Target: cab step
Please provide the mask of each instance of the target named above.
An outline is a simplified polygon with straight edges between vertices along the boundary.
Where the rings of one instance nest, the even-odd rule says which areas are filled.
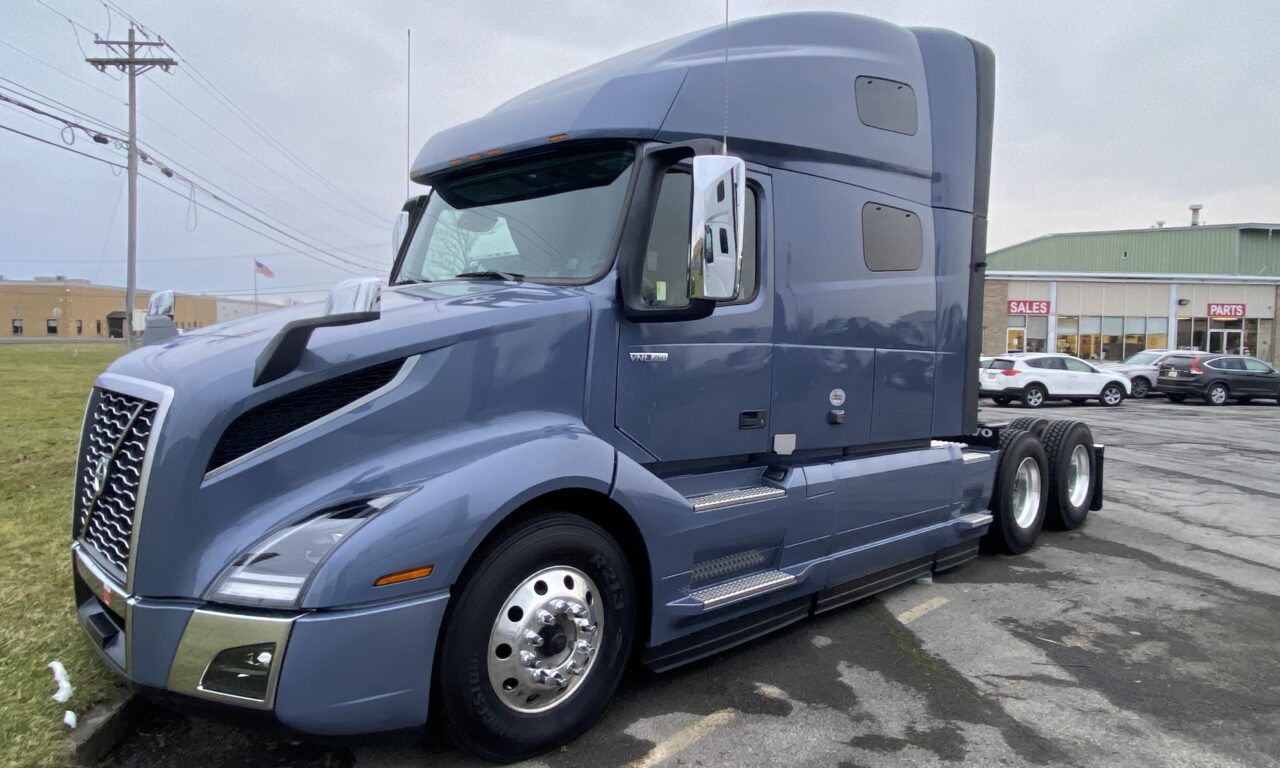
[[[798,579],[795,575],[778,570],[770,570],[753,573],[731,580],[694,590],[689,595],[690,599],[701,604],[703,610],[709,610],[733,602],[787,587],[795,583]]]
[[[756,486],[752,487],[723,490],[691,497],[687,500],[693,505],[695,513],[736,505],[782,498],[787,494],[784,489],[771,486]]]

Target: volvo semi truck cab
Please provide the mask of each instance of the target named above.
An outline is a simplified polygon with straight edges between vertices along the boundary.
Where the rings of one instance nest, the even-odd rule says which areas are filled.
[[[431,194],[408,201],[397,224],[395,264],[389,278],[344,281],[322,305],[289,308],[175,336],[122,357],[98,378],[87,407],[77,468],[72,539],[76,611],[103,660],[142,691],[173,701],[255,712],[306,733],[336,735],[421,727],[431,713],[464,748],[493,761],[527,757],[577,737],[601,715],[629,662],[665,670],[976,556],[981,544],[1013,554],[1032,546],[1044,523],[1076,528],[1100,502],[1103,451],[1080,422],[1028,419],[999,427],[977,423],[978,366],[994,83],[992,52],[959,34],[828,12],[759,17],[661,42],[553,81],[430,139],[411,170]]]

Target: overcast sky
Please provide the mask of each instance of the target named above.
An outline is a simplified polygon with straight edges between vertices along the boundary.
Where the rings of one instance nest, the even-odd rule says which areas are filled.
[[[436,130],[483,113],[521,91],[609,56],[723,21],[720,0],[505,2],[294,2],[113,0],[172,44],[186,65],[173,75],[155,71],[139,81],[140,141],[261,211],[255,216],[384,276],[389,262],[389,223],[405,197],[405,28],[413,28],[412,152]],[[990,246],[1000,247],[1051,232],[1186,224],[1188,203],[1203,203],[1206,222],[1280,221],[1280,47],[1280,2],[1125,2],[775,2],[732,0],[733,18],[802,9],[836,9],[879,16],[901,24],[948,27],[992,46],[998,62]],[[123,285],[126,213],[124,177],[105,165],[0,130],[0,274],[12,279],[55,273]],[[321,286],[349,274],[235,226],[177,196],[144,181],[140,183],[139,286],[243,294],[251,290],[254,254],[274,271],[275,279],[259,279],[265,295]],[[0,94],[13,94],[15,82],[121,129],[127,125],[126,86],[84,64],[82,52],[98,56],[89,34],[33,0],[0,0],[0,78]],[[97,0],[43,0],[90,30],[120,38],[127,22]],[[58,129],[0,102],[0,124],[62,144]],[[210,90],[220,92],[301,162],[292,162],[219,103]],[[71,148],[123,163],[123,153],[80,137]],[[345,193],[345,199],[319,182],[301,163]],[[221,208],[198,192],[196,200]]]

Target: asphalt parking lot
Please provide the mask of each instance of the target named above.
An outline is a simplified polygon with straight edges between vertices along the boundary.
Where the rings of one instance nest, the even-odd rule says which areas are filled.
[[[987,556],[930,584],[912,584],[665,675],[633,672],[601,723],[583,738],[533,765],[878,766],[983,765],[1116,766],[1280,766],[1280,419],[1280,408],[1268,402],[1215,408],[1156,400],[1126,402],[1122,407],[1050,405],[1039,415],[1085,420],[1107,448],[1106,507],[1076,533],[1045,533],[1036,549],[1018,558]],[[191,717],[156,712],[107,762],[111,766],[454,766],[477,763],[436,739],[377,738],[346,745],[297,743]],[[1024,414],[1023,409],[983,407],[983,419],[994,422]]]

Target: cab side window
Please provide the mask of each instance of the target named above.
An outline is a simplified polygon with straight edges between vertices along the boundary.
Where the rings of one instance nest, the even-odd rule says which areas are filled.
[[[1251,372],[1268,373],[1272,370],[1268,365],[1256,359],[1246,358],[1243,362],[1246,370]]]
[[[684,171],[670,171],[663,179],[649,236],[643,271],[643,298],[648,305],[680,307],[688,305],[688,259],[691,218],[692,176]],[[758,236],[756,191],[748,185],[744,215],[744,239],[739,299],[724,304],[747,303],[754,298],[758,285]]]
[[[1065,365],[1067,370],[1077,372],[1094,372],[1094,369],[1087,364],[1080,361],[1069,358],[1062,358],[1061,362]]]

